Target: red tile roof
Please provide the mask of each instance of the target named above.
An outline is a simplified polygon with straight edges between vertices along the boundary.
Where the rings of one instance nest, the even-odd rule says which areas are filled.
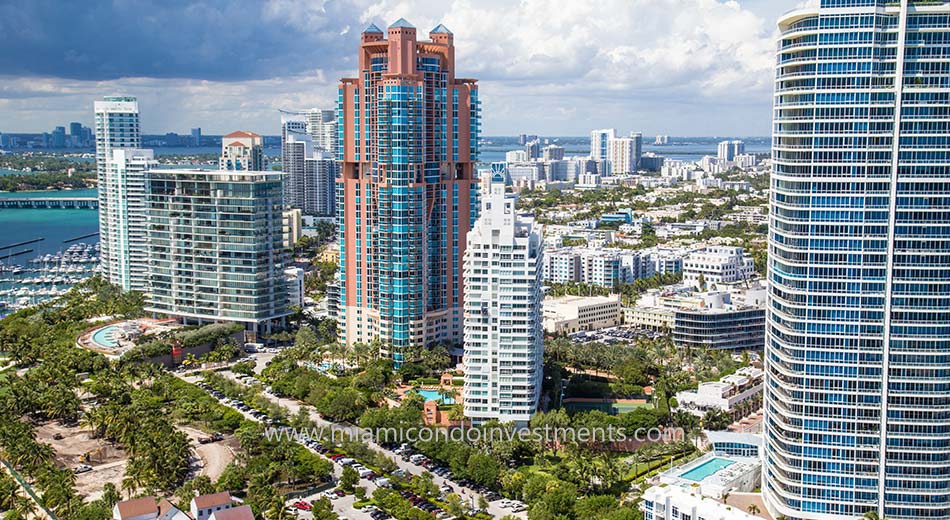
[[[236,131],[224,136],[224,138],[232,138],[253,137],[261,137],[261,135],[252,132],[246,131]]]
[[[125,519],[150,514],[157,515],[159,510],[155,498],[151,496],[119,502],[118,501],[117,506],[120,518]]]
[[[158,514],[160,518],[164,516],[173,510],[180,511],[172,504],[166,499],[162,498],[158,503]]]
[[[215,520],[254,520],[254,516],[250,506],[246,505],[232,508],[213,512],[212,515]]]
[[[195,505],[199,509],[205,509],[218,506],[229,505],[233,502],[229,492],[220,492],[207,495],[201,495],[194,498],[193,501]]]

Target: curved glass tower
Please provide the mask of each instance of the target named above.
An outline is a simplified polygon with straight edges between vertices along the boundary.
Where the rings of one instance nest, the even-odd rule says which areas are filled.
[[[796,10],[780,18],[775,91],[769,275],[771,283],[767,340],[766,439],[763,492],[771,514],[796,519],[853,519],[872,511],[889,519],[950,518],[950,1],[822,0],[819,7]]]

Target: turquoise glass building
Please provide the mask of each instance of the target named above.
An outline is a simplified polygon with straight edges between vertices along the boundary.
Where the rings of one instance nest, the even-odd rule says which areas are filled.
[[[428,346],[438,342],[456,344],[461,342],[463,321],[462,261],[468,232],[477,216],[478,192],[473,170],[478,156],[479,108],[476,80],[455,78],[454,35],[441,24],[429,32],[429,41],[417,41],[415,28],[402,18],[388,27],[387,34],[372,24],[363,31],[359,57],[359,77],[340,80],[338,104],[338,155],[341,166],[336,188],[340,243],[338,330],[346,345],[380,340],[383,352],[400,363],[407,348]]]

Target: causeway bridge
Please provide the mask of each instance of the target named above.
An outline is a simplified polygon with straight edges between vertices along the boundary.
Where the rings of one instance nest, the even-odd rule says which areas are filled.
[[[66,209],[98,209],[98,199],[95,197],[65,197],[59,198],[55,197],[43,198],[4,198],[0,197],[0,209]]]

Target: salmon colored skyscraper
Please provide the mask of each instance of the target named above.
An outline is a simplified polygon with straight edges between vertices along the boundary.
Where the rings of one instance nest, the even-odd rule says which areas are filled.
[[[440,342],[461,343],[463,288],[461,269],[467,234],[477,216],[478,196],[474,173],[478,153],[479,109],[476,80],[456,78],[453,33],[440,24],[429,33],[429,41],[418,41],[415,28],[402,18],[389,26],[387,34],[372,24],[361,33],[358,77],[340,81],[338,101],[338,157],[342,165],[337,187],[340,233],[339,334],[348,346],[380,339],[384,353],[401,363],[408,348]]]

